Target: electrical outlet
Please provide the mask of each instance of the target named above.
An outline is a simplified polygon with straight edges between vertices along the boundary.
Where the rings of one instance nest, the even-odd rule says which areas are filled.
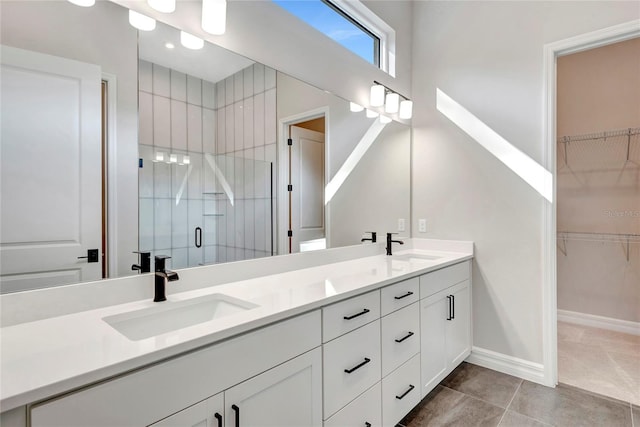
[[[418,224],[419,232],[424,233],[428,232],[427,231],[427,223],[426,219],[419,219]]]
[[[400,232],[404,232],[405,230],[405,219],[401,218],[399,219],[398,220],[398,231]]]

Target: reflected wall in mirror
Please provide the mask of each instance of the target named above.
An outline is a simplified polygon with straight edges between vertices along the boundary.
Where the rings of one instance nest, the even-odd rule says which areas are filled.
[[[109,2],[98,2],[93,8],[82,8],[65,1],[2,1],[0,17],[2,51],[1,90],[1,169],[0,291],[10,292],[131,274],[131,265],[137,258],[132,252],[137,250],[137,194],[135,162],[137,158],[137,31],[128,24],[127,10]]]

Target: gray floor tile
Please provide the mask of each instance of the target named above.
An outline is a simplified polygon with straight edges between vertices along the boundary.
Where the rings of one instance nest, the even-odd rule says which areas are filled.
[[[518,378],[482,367],[464,362],[453,371],[441,384],[447,387],[478,398],[502,408],[506,408],[513,397],[522,380]]]
[[[506,413],[500,422],[499,427],[545,427],[550,425],[529,417],[522,415],[508,409]]]
[[[458,426],[462,427],[487,426],[497,426],[504,412],[503,409],[453,390],[438,385],[400,424],[410,427],[437,426]]]
[[[524,381],[514,399],[509,409],[530,417],[541,420],[549,424],[560,426],[600,426],[615,427],[620,426],[628,427],[632,425],[631,412],[628,405],[559,385],[556,389]]]

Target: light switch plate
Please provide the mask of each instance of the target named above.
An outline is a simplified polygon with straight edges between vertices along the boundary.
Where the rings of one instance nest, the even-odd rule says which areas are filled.
[[[419,232],[426,233],[427,229],[427,226],[426,219],[419,219],[418,224]]]
[[[405,231],[405,219],[401,218],[399,219],[398,220],[398,231],[401,232]]]

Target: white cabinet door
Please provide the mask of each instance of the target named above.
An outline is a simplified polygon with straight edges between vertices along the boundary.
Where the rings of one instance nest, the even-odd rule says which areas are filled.
[[[218,394],[185,409],[175,414],[153,424],[150,426],[157,427],[223,427],[224,411],[224,402],[223,393]]]
[[[225,393],[225,426],[230,427],[247,427],[270,426],[279,427],[322,426],[322,400],[321,351],[319,347],[315,349],[229,389]]]
[[[445,293],[441,292],[424,299],[420,301],[421,307],[420,315],[421,329],[421,350],[422,396],[424,396],[432,390],[444,376],[447,369],[446,330],[446,325],[448,314],[448,300]]]
[[[471,348],[470,331],[470,293],[469,282],[467,281],[448,289],[448,295],[451,300],[451,320],[446,322],[447,356],[447,361],[450,366],[454,367],[461,363],[470,353]]]

